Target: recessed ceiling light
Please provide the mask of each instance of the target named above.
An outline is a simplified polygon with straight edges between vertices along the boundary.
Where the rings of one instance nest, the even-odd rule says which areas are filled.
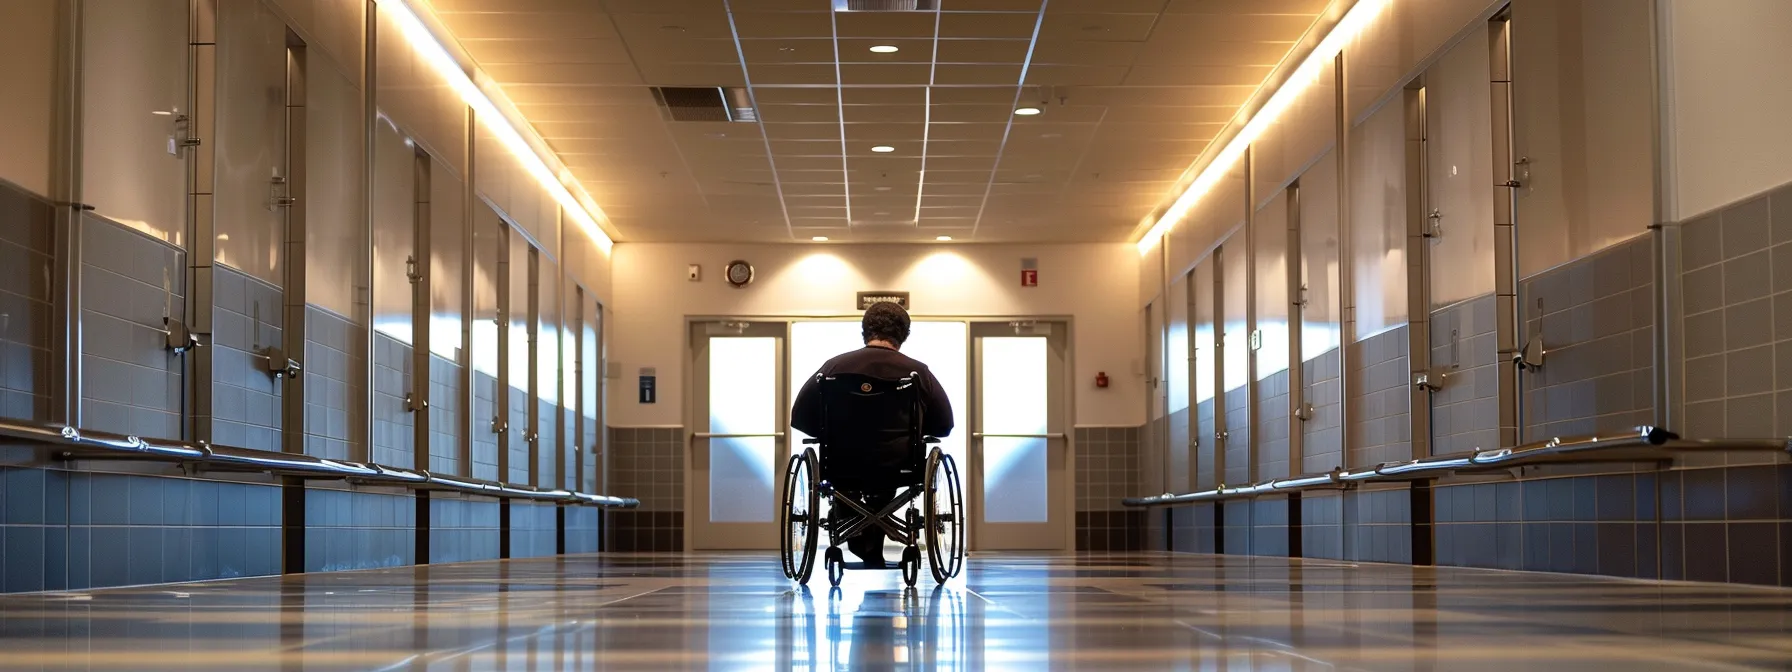
[[[869,48],[869,51],[876,53],[894,53],[899,51],[899,47],[892,45],[877,45]]]
[[[875,191],[879,191],[881,192],[886,191],[890,191],[892,188],[888,186],[879,186],[874,188]]]
[[[830,239],[825,236],[815,236],[810,239],[815,242],[826,242]]]
[[[1049,139],[1054,139],[1063,137],[1062,133],[1047,133],[1045,134],[1041,134],[1040,138]]]
[[[895,151],[895,147],[884,145],[871,147],[871,151],[879,153],[890,153]]]
[[[951,236],[937,236],[936,241],[948,242],[953,240]]]
[[[1041,114],[1042,110],[1036,107],[1023,107],[1015,110],[1014,114],[1022,116],[1031,116]]]

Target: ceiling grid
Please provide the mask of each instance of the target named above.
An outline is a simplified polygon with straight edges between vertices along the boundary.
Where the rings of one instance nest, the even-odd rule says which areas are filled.
[[[622,241],[779,242],[826,237],[834,241],[920,242],[942,237],[989,242],[1118,242],[1130,240],[1141,217],[1165,202],[1186,170],[1325,8],[1327,0],[938,0],[938,11],[838,12],[832,0],[429,0],[446,27],[514,102],[607,214]],[[652,87],[737,88],[756,114],[752,121],[672,121],[656,100]],[[1015,116],[1016,107],[1038,107],[1040,115]]]

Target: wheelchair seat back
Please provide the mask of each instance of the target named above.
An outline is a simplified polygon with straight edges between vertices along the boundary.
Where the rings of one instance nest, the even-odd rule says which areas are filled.
[[[925,463],[925,445],[922,433],[922,411],[917,376],[891,380],[856,374],[816,374],[823,410],[823,422],[820,434],[820,477],[835,487],[846,490],[895,488],[920,484]]]

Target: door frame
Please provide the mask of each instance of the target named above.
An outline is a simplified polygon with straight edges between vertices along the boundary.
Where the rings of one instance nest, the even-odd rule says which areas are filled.
[[[682,527],[683,549],[695,549],[692,517],[703,513],[695,508],[696,482],[694,465],[690,462],[698,426],[707,419],[696,417],[696,367],[692,328],[699,323],[728,321],[751,322],[782,322],[786,324],[780,350],[781,368],[787,368],[790,354],[790,323],[801,321],[860,321],[864,313],[856,311],[845,313],[787,314],[704,314],[683,316],[681,323],[680,379],[683,387],[680,414],[684,439],[681,449],[687,452],[682,477],[684,485],[683,499],[685,523]],[[1075,521],[1078,475],[1075,467],[1080,450],[1075,438],[1077,398],[1076,373],[1076,321],[1072,315],[970,315],[952,313],[934,314],[910,311],[912,319],[932,321],[961,321],[968,324],[1025,321],[1063,324],[1065,329],[1064,403],[1065,421],[1065,494],[1059,503],[1062,523],[1061,552],[1075,553]],[[975,338],[967,325],[966,352],[966,423],[973,423],[975,416]],[[781,389],[785,424],[795,392],[789,380],[784,380]],[[960,465],[961,482],[965,483],[967,502],[969,495],[969,482],[979,474],[973,464]],[[781,498],[783,464],[778,464],[775,473],[775,494]],[[972,437],[966,435],[967,456],[972,447]],[[970,431],[968,426],[954,431]]]

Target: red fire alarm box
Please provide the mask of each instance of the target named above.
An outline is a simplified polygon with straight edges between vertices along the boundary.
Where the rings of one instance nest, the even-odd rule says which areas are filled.
[[[1109,379],[1104,372],[1099,372],[1095,379],[1096,388],[1104,388],[1108,387]]]
[[[1021,272],[1021,286],[1026,287],[1036,287],[1038,282],[1038,273],[1036,269],[1023,269]]]

